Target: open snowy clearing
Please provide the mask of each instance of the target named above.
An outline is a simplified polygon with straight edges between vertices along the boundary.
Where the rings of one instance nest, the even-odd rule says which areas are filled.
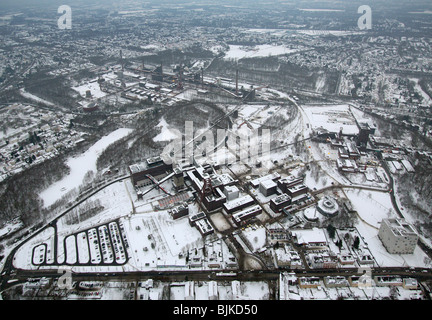
[[[81,96],[82,97],[86,97],[86,94],[88,90],[90,90],[91,96],[94,98],[101,98],[106,96],[107,95],[105,92],[101,91],[99,83],[95,80],[93,81],[88,83],[80,86],[74,87],[72,89],[78,92]]]
[[[85,175],[90,171],[97,172],[96,162],[99,156],[109,145],[126,136],[133,131],[132,129],[120,128],[102,138],[80,156],[69,158],[66,163],[70,168],[70,173],[62,179],[53,184],[48,188],[41,192],[39,196],[43,199],[45,207],[48,207],[58,200],[64,195],[75,188],[78,188],[82,183]]]
[[[165,120],[163,117],[156,127],[157,128],[161,128],[161,132],[155,137],[154,136],[153,141],[158,142],[164,142],[173,140],[181,137],[182,135],[180,131],[174,128],[175,129],[170,129],[168,124]]]
[[[306,114],[310,124],[315,130],[319,130],[321,128],[328,130],[328,131],[338,133],[342,127],[343,134],[358,134],[359,130],[355,122],[355,119],[350,110],[348,105],[329,105],[315,106],[309,105],[311,106],[302,106]]]
[[[226,52],[224,59],[228,60],[231,59],[240,60],[238,59],[248,58],[263,57],[283,55],[289,53],[296,52],[296,50],[288,48],[284,46],[266,45],[259,45],[254,47],[234,45],[230,45],[230,48],[228,52]]]

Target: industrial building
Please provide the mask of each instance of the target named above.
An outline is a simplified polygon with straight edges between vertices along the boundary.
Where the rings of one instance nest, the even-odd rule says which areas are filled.
[[[174,186],[179,189],[180,187],[181,189],[184,185],[184,178],[183,171],[181,168],[177,167],[172,171],[174,171],[173,182]]]
[[[132,181],[135,186],[143,184],[143,181],[149,181],[147,175],[156,176],[172,171],[172,165],[164,162],[160,156],[155,157],[149,158],[145,161],[140,163],[129,166],[129,171],[131,175]]]
[[[352,159],[358,159],[360,157],[360,153],[357,147],[354,142],[348,142],[347,144],[347,148],[349,156]]]
[[[358,124],[359,128],[359,133],[357,137],[357,145],[361,150],[365,150],[368,142],[369,142],[369,135],[373,135],[375,132],[375,128],[371,128],[368,123],[360,123]]]
[[[342,265],[354,265],[355,261],[356,261],[353,255],[348,253],[344,253],[346,254],[342,254],[338,255],[339,263]]]
[[[273,245],[279,242],[280,243],[285,242],[289,242],[290,238],[288,232],[283,228],[270,228],[272,229],[267,229],[266,234],[267,238],[267,242],[271,245]]]
[[[327,240],[325,235],[322,229],[314,228],[313,229],[303,230],[293,230],[292,232],[292,236],[295,242],[299,245],[304,246],[310,249],[313,248],[319,248],[326,247],[327,245]]]
[[[246,195],[241,197],[225,203],[223,205],[224,210],[229,214],[231,214],[235,212],[243,209],[255,203],[253,199],[250,195]]]
[[[300,288],[317,288],[319,285],[320,287],[320,278],[318,277],[301,277],[299,278],[298,279],[298,284]]]
[[[287,189],[287,191],[286,193],[292,198],[296,197],[300,195],[305,194],[308,192],[308,188],[302,183],[303,184],[299,184]]]
[[[390,286],[401,286],[403,285],[403,281],[402,277],[395,275],[390,275],[388,276],[375,276],[374,279],[376,286],[382,287],[383,286],[387,287]]]
[[[207,218],[202,218],[204,219],[200,219],[195,222],[195,226],[199,232],[200,232],[203,237],[208,235],[214,233],[214,229]]]
[[[349,286],[349,282],[348,281],[345,277],[341,276],[328,276],[324,278],[324,283],[327,288],[336,288],[347,287]]]
[[[270,200],[270,207],[273,211],[277,213],[279,212],[285,207],[291,204],[291,202],[292,198],[288,195],[284,193],[284,194],[278,196]]]
[[[238,186],[225,186],[223,191],[227,199],[227,201],[231,201],[239,197],[239,189],[236,187]]]
[[[201,203],[205,206],[208,211],[213,211],[219,209],[226,202],[227,198],[223,191],[225,187],[230,186],[236,183],[236,180],[232,179],[232,177],[227,174],[216,174],[211,167],[206,169],[201,166],[198,166],[186,172],[187,177],[192,183],[193,188],[197,191]]]
[[[338,261],[336,256],[333,256],[328,254],[324,254],[318,253],[320,254],[313,254],[309,256],[310,264],[311,267],[317,269],[336,268],[337,266]]]
[[[340,158],[336,160],[337,162],[337,166],[339,171],[353,173],[357,172],[359,169],[355,161],[354,161],[350,159],[342,159]]]
[[[234,223],[238,226],[240,226],[245,223],[252,218],[256,216],[262,212],[262,208],[258,205],[254,205],[254,206],[246,208],[244,210],[234,214],[232,216]]]
[[[259,191],[266,197],[267,197],[276,193],[277,184],[272,180],[270,178],[269,180],[265,180],[259,183]]]
[[[186,202],[172,209],[168,210],[168,212],[171,216],[173,219],[177,219],[187,215],[189,214],[189,208]]]
[[[284,178],[283,178],[277,181],[277,185],[280,190],[285,193],[286,193],[287,189],[299,184],[303,183],[303,179],[302,178],[298,178],[292,175],[289,176]]]
[[[199,212],[199,213],[191,215],[189,215],[189,223],[191,227],[194,227],[196,222],[197,221],[201,219],[206,218],[206,216],[204,212]]]
[[[324,198],[319,201],[318,200],[317,208],[318,212],[319,212],[325,216],[330,217],[332,217],[338,214],[339,210],[339,206],[335,198],[329,196],[325,196]]]
[[[204,212],[199,212],[199,213],[191,215],[189,215],[189,223],[191,227],[195,227],[200,233],[203,237],[207,235],[214,233],[214,229],[207,218],[207,217]]]
[[[275,172],[274,173],[261,177],[254,179],[250,181],[250,185],[254,188],[258,188],[261,182],[268,180],[278,181],[281,177],[279,173]]]

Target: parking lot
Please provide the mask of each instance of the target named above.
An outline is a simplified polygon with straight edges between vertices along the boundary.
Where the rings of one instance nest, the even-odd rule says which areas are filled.
[[[127,262],[127,255],[124,242],[125,238],[116,221],[115,221],[87,230],[89,254],[90,264],[94,265],[103,264],[123,264]],[[78,246],[78,251],[87,249],[83,246]]]
[[[69,265],[87,265],[91,266],[102,265],[121,265],[126,263],[128,259],[127,251],[128,245],[127,239],[122,225],[119,226],[118,221],[113,221],[108,223],[72,234],[65,237],[60,241],[58,245],[63,247],[57,251],[64,252],[65,258],[65,263]],[[42,265],[55,264],[53,257],[58,255],[51,251],[45,243],[34,247],[32,255],[32,263],[35,265]]]

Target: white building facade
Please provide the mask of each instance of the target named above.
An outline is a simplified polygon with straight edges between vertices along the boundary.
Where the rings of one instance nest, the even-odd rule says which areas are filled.
[[[412,225],[408,223],[403,219],[383,219],[381,223],[380,229],[378,235],[384,246],[389,253],[396,254],[412,254],[417,244],[418,239],[418,235]]]

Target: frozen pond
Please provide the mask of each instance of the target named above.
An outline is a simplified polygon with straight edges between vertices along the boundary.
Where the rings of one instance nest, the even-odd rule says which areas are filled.
[[[133,129],[121,128],[103,137],[84,153],[77,157],[71,157],[65,162],[70,169],[70,173],[62,179],[53,184],[38,195],[43,199],[45,208],[51,205],[61,198],[66,193],[80,186],[86,173],[89,171],[97,172],[96,162],[100,154],[111,144],[131,133]]]

